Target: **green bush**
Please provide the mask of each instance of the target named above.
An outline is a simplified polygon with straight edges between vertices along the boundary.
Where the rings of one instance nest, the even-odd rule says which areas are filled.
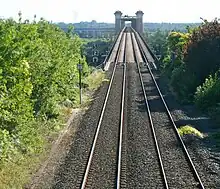
[[[181,102],[187,102],[192,101],[194,96],[193,95],[195,91],[194,87],[196,84],[196,79],[194,75],[188,70],[186,69],[186,65],[184,64],[181,65],[175,68],[174,69],[172,72],[170,81],[171,85],[176,93],[178,94],[178,97]]]
[[[11,19],[3,20],[0,19],[0,171],[0,185],[3,188],[22,188],[39,166],[38,162],[45,158],[50,148],[52,141],[54,141],[59,132],[58,131],[63,127],[68,115],[72,112],[72,108],[77,106],[79,93],[78,82],[79,73],[77,67],[79,61],[83,65],[82,80],[84,85],[88,85],[86,90],[94,90],[100,84],[104,77],[103,72],[92,73],[86,62],[85,57],[81,58],[81,52],[82,40],[77,36],[72,34],[71,28],[66,33],[56,26],[42,19],[38,22],[34,21],[32,23],[28,21],[22,22],[21,15],[18,23]]]
[[[171,84],[173,88],[174,88],[178,95],[182,96],[180,93],[182,92],[180,86],[180,85],[184,84],[184,79],[182,78],[186,76],[185,71],[186,69],[184,64],[182,60],[183,59],[183,55],[182,55],[184,47],[188,40],[190,35],[187,32],[186,34],[178,32],[170,32],[170,33],[167,38],[167,54],[164,58],[162,68],[163,66],[163,72],[166,73],[171,80]],[[174,58],[173,60],[171,59]]]
[[[220,103],[220,80],[217,75],[216,73],[214,76],[210,75],[201,86],[197,87],[197,89],[195,95],[195,101],[196,105],[202,109],[209,108],[217,106],[218,103]]]

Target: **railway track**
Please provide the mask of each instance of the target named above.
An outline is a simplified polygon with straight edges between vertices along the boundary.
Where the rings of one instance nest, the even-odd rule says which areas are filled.
[[[102,109],[94,138],[85,171],[82,182],[80,187],[81,189],[88,188],[120,188],[125,186],[121,178],[123,178],[123,171],[125,166],[123,160],[123,153],[126,151],[123,146],[126,143],[123,140],[125,136],[124,131],[125,124],[124,119],[124,113],[126,81],[126,58],[125,54],[126,48],[126,32],[122,32],[119,39],[116,43],[116,48],[113,49],[114,52],[111,57],[114,66],[111,78]],[[115,115],[119,116],[115,119]],[[117,95],[114,94],[117,92]]]
[[[112,75],[108,90],[99,121],[91,150],[82,183],[80,188],[99,188],[99,186],[110,188],[117,188],[126,187],[125,177],[126,173],[126,134],[122,132],[127,129],[124,125],[125,106],[126,96],[126,70],[127,64],[136,62],[141,86],[148,115],[148,126],[150,127],[152,134],[152,138],[155,148],[155,161],[158,161],[159,166],[157,170],[160,172],[160,176],[163,184],[163,188],[205,188],[183,142],[177,131],[177,128],[173,120],[170,112],[162,95],[151,70],[151,67],[155,68],[153,58],[144,44],[141,38],[136,32],[131,29],[127,28],[120,34],[118,39],[116,42],[110,57],[110,62],[115,62]],[[153,92],[157,94],[159,98],[156,106],[158,110],[163,111],[166,115],[158,122],[155,117],[156,113],[154,110],[155,104],[148,94]],[[111,147],[107,147],[107,149],[113,149],[111,153],[106,153],[102,147],[103,144],[108,145],[104,141],[109,134],[109,130],[114,131]],[[114,120],[114,124],[109,122],[112,110],[119,115],[118,120]],[[115,103],[114,110],[107,108],[108,103]],[[111,97],[111,90],[117,91],[117,97]],[[106,154],[112,159],[105,162]],[[143,82],[146,80],[150,83],[149,87]],[[123,181],[121,185],[121,178],[123,178]],[[110,124],[111,128],[107,129]],[[121,161],[124,157],[125,161]],[[122,150],[124,155],[122,157]]]
[[[182,140],[178,133],[177,128],[173,120],[172,116],[164,99],[157,84],[149,64],[153,63],[150,53],[146,51],[143,47],[143,42],[141,38],[133,31],[132,35],[133,45],[133,49],[135,56],[136,62],[141,84],[145,102],[146,108],[148,115],[148,120],[150,124],[151,129],[157,155],[157,159],[159,163],[160,167],[160,171],[163,182],[164,188],[205,188],[196,169]],[[158,111],[164,111],[165,116],[158,123],[158,120],[154,118]],[[160,98],[155,99],[157,102],[148,95],[153,92]],[[148,81],[145,85],[144,81]]]
[[[111,66],[112,71],[108,87],[106,88],[107,92],[100,102],[99,110],[91,115],[98,118],[92,118],[92,124],[88,124],[90,117],[84,124],[87,126],[81,132],[83,137],[78,136],[75,142],[76,144],[68,157],[66,168],[68,174],[72,173],[73,177],[60,176],[58,181],[54,188],[98,188],[163,188],[205,188],[184,145],[164,99],[153,75],[152,70],[157,67],[154,64],[154,59],[148,51],[141,37],[131,28],[125,28],[118,36],[108,60],[108,66]],[[100,111],[100,115],[96,114]],[[80,146],[77,149],[76,145]]]

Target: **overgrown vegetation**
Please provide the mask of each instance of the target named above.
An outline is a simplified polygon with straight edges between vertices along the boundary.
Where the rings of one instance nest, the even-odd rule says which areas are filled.
[[[94,72],[87,77],[85,78],[85,82],[88,86],[88,89],[91,91],[97,88],[97,86],[100,86],[103,81],[104,81],[105,77],[104,71],[100,70],[95,70]]]
[[[66,33],[56,26],[42,19],[38,22],[34,21],[30,23],[28,20],[22,21],[21,13],[19,13],[20,18],[18,23],[11,19],[1,19],[0,22],[0,171],[0,188],[15,187],[20,189],[29,177],[25,177],[33,170],[35,162],[37,162],[44,150],[49,144],[51,137],[56,135],[61,128],[64,122],[62,113],[68,101],[68,108],[72,108],[78,104],[78,74],[77,65],[81,59],[80,63],[84,66],[82,74],[83,78],[89,77],[83,81],[88,84],[83,86],[93,89],[101,82],[94,82],[94,79],[102,79],[103,74],[92,79],[90,75],[92,71],[88,66],[84,58],[81,58],[81,54],[80,50],[82,43],[81,39],[77,36],[72,34],[71,27],[67,33]],[[32,168],[28,167],[28,163]],[[20,174],[19,178],[16,174]],[[11,172],[6,171],[11,169]]]

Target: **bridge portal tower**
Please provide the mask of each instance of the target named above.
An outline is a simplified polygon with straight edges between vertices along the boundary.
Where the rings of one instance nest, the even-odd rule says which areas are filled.
[[[117,11],[114,13],[115,17],[115,29],[116,33],[120,32],[121,28],[124,28],[120,25],[122,25],[121,20],[122,12],[121,11]]]
[[[131,21],[131,26],[138,32],[142,34],[144,30],[143,21],[143,17],[144,13],[142,11],[138,11],[136,12],[136,16],[127,16],[129,15],[122,16],[122,12],[121,11],[117,11],[114,13],[115,17],[115,32],[118,33],[122,30],[121,29],[125,26],[125,21]]]
[[[144,29],[143,31],[144,28],[143,27],[143,14],[145,14],[141,11],[137,11],[136,14],[136,31],[140,32],[138,33],[143,33]]]

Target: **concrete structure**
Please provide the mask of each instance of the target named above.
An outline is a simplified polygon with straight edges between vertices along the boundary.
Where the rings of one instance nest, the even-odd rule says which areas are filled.
[[[124,26],[125,26],[125,22],[127,21],[131,21],[131,26],[138,32],[142,34],[143,32],[144,27],[143,26],[143,14],[145,14],[141,11],[137,11],[136,14],[136,16],[127,16],[129,15],[122,16],[122,12],[121,11],[117,11],[114,13],[115,17],[115,32],[118,33],[119,33]]]
[[[143,24],[143,14],[145,14],[141,11],[137,11],[136,14],[136,31],[140,32],[138,33],[143,33],[144,30],[142,29],[144,29]]]
[[[121,29],[122,28],[121,23],[122,25],[121,18],[122,14],[121,11],[117,11],[114,13],[115,17],[115,31],[118,33]]]

